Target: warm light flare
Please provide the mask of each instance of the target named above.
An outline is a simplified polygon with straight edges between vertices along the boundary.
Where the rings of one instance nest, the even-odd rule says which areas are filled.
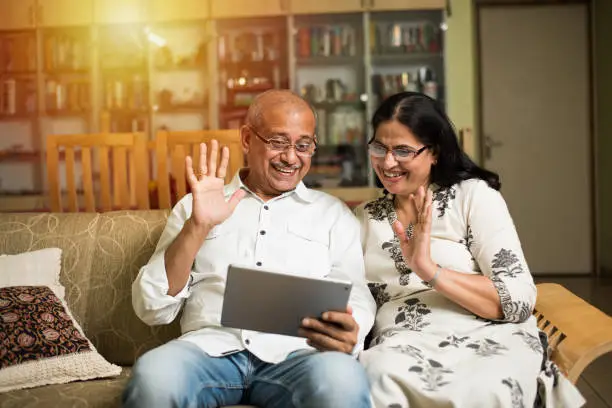
[[[148,41],[156,45],[161,48],[161,47],[165,47],[167,43],[166,39],[155,33],[148,27],[145,27],[144,30],[147,37]]]

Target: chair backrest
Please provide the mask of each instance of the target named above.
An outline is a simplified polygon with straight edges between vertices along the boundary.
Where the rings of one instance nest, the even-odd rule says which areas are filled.
[[[576,383],[583,371],[589,364],[602,355],[612,351],[612,318],[603,312],[574,294],[559,284],[547,283],[537,284],[538,295],[534,314],[537,319],[537,326],[548,336],[549,350],[551,358],[572,383]]]
[[[61,213],[64,209],[60,187],[60,154],[65,156],[66,184],[68,200],[68,211],[79,212],[77,185],[75,179],[77,158],[80,154],[80,163],[82,171],[82,182],[85,210],[89,212],[136,208],[141,209],[149,209],[148,183],[148,160],[145,135],[141,133],[105,133],[101,134],[51,135],[47,136],[47,173],[51,211]],[[95,163],[96,152],[99,169],[100,191],[94,191],[94,171],[91,163]],[[96,205],[96,196],[100,196],[100,205]]]
[[[225,180],[227,184],[234,175],[244,164],[244,156],[241,143],[239,130],[209,130],[187,131],[173,131],[161,130],[157,132],[155,143],[155,154],[157,174],[156,175],[159,204],[160,209],[172,208],[172,200],[169,176],[171,175],[176,185],[176,200],[182,198],[187,192],[187,186],[185,168],[185,157],[191,154],[195,168],[199,165],[200,143],[208,143],[215,138],[219,143],[220,147],[227,146],[230,152],[230,158]]]

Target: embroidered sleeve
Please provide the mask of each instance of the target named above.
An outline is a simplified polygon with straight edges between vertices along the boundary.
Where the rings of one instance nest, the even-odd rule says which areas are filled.
[[[491,279],[499,295],[503,312],[503,321],[512,322],[522,322],[529,318],[535,305],[536,297],[536,288],[525,259],[516,229],[504,199],[499,192],[489,187],[484,181],[472,182],[466,198],[467,210],[467,223],[470,227],[471,237],[470,249],[475,260],[483,274]]]

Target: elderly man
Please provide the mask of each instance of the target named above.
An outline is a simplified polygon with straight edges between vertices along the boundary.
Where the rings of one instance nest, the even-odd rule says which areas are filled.
[[[155,252],[133,283],[133,305],[138,316],[149,325],[167,324],[174,320],[183,307],[181,337],[146,353],[135,364],[132,378],[124,394],[124,407],[215,407],[243,403],[266,407],[346,407],[370,407],[368,380],[361,366],[355,359],[374,320],[375,304],[365,283],[359,226],[349,209],[336,198],[305,187],[301,180],[308,172],[316,146],[314,113],[306,102],[289,91],[274,90],[262,94],[251,104],[241,136],[249,167],[237,173],[229,185],[223,186],[230,152],[223,147],[218,164],[218,143],[212,140],[209,156],[203,144],[199,169],[194,173],[191,158],[187,158],[186,167],[192,193],[183,198],[173,209]],[[350,280],[354,285],[346,312],[327,312],[321,319],[305,318],[300,329],[304,339],[222,327],[220,320],[227,266],[232,263],[249,264],[254,268],[267,268],[304,276]]]

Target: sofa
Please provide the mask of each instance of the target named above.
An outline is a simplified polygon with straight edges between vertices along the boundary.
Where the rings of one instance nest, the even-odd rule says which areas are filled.
[[[147,262],[153,251],[166,222],[168,210],[96,213],[78,213],[0,214],[0,254],[15,254],[50,247],[62,248],[62,270],[60,281],[66,289],[66,301],[72,313],[100,354],[110,362],[124,367],[119,377],[39,387],[0,394],[0,408],[43,407],[120,407],[120,398],[130,373],[130,368],[138,357],[148,350],[178,336],[180,332],[178,322],[167,326],[150,327],[141,322],[131,309],[131,285],[141,265]]]
[[[0,213],[0,254],[17,254],[44,248],[57,247],[62,249],[62,267],[60,282],[66,289],[66,301],[75,318],[100,354],[110,362],[123,367],[121,375],[115,378],[91,380],[12,391],[0,395],[0,408],[105,407],[119,407],[122,392],[130,375],[130,368],[138,357],[147,351],[179,335],[178,321],[166,326],[149,327],[140,321],[133,312],[131,301],[131,285],[140,267],[148,261],[163,230],[168,214],[168,210],[149,210],[100,213],[32,213],[22,214]],[[588,363],[598,356],[612,349],[612,319],[558,285],[539,285],[539,302],[536,312],[540,325],[551,338],[551,352],[565,374],[575,381]],[[562,306],[567,304],[572,307],[565,312]]]

